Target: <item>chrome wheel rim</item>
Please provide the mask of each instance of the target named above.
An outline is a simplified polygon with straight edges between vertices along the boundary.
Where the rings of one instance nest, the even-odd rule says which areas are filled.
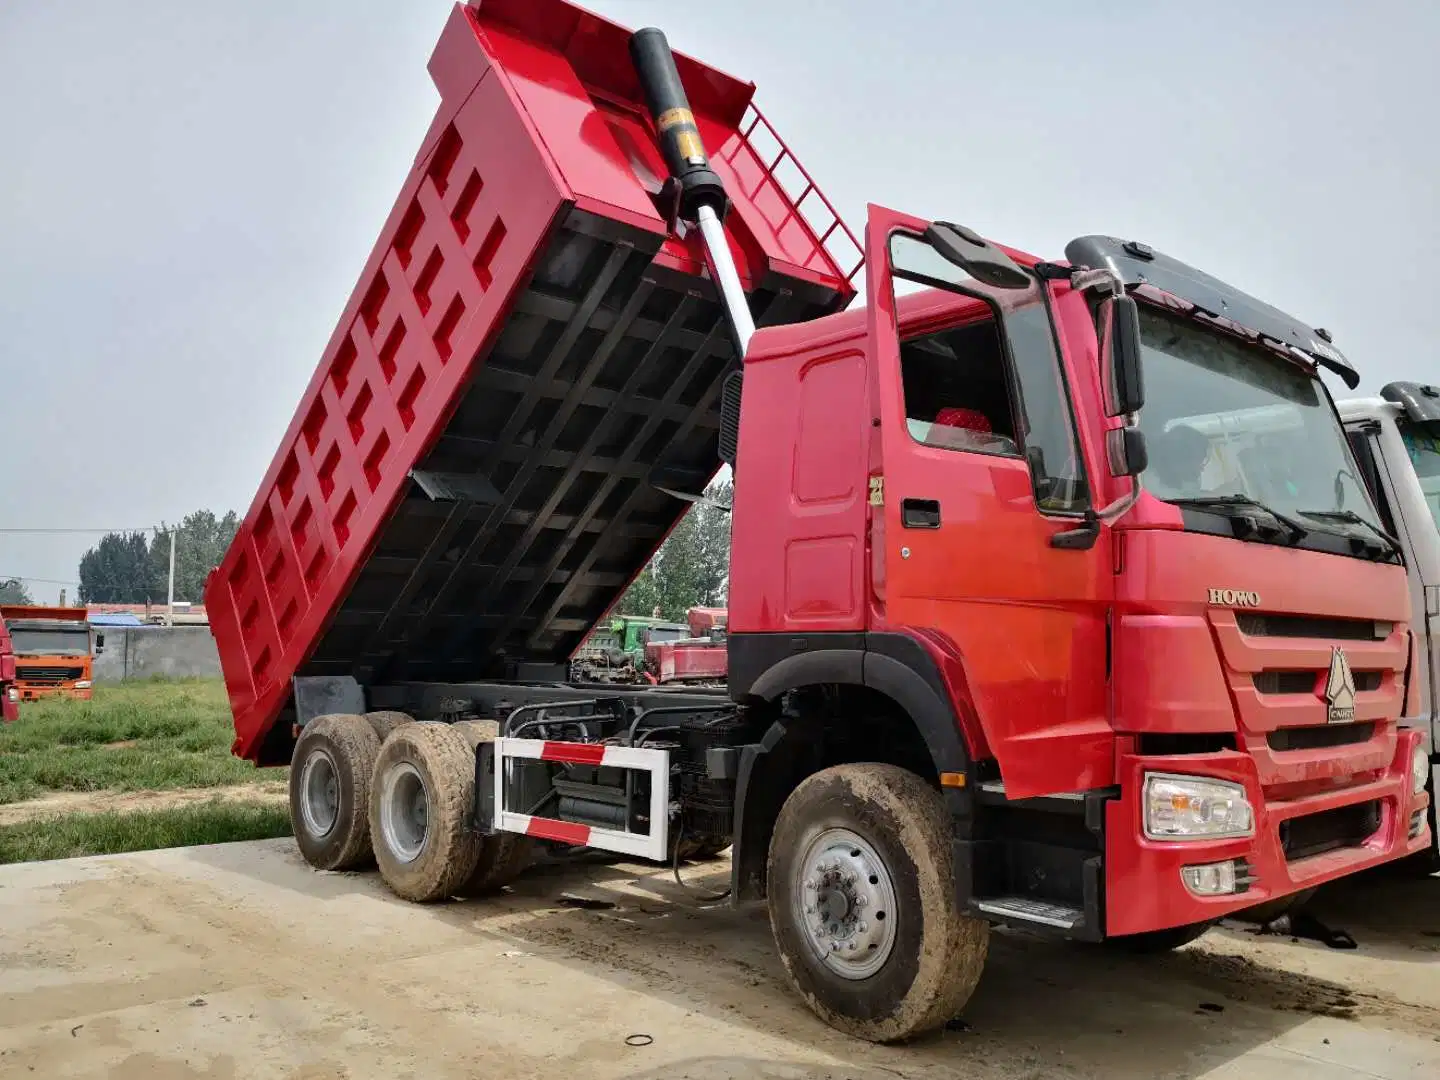
[[[868,978],[884,967],[894,947],[899,916],[896,891],[889,870],[872,845],[849,829],[835,828],[822,831],[807,844],[797,864],[797,873],[792,885],[792,911],[797,928],[822,964],[837,975],[853,981]]]
[[[301,796],[300,803],[301,815],[306,832],[317,839],[328,836],[335,826],[339,815],[339,779],[335,762],[327,750],[317,748],[308,755],[303,765],[300,783]]]
[[[385,845],[401,863],[413,862],[423,852],[428,836],[428,792],[423,778],[414,765],[408,762],[398,762],[387,769],[382,783],[380,824]]]

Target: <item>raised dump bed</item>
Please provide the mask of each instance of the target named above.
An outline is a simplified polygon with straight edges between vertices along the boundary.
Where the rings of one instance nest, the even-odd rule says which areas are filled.
[[[627,51],[630,31],[559,0],[474,0],[453,10],[429,65],[441,105],[341,319],[230,550],[207,583],[205,599],[235,716],[237,754],[267,764],[289,761],[293,676],[347,675],[370,687],[388,682],[550,678],[641,569],[688,505],[668,491],[699,492],[717,468],[719,383],[736,358],[695,231],[683,236],[661,187],[666,174]],[[751,102],[754,86],[677,55],[702,138],[732,200],[725,228],[758,325],[802,321],[849,304],[859,247]]]

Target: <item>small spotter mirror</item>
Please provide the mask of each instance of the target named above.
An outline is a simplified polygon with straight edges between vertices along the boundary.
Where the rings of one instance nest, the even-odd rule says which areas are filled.
[[[976,280],[991,287],[1003,289],[1028,289],[1033,280],[1004,252],[967,227],[947,222],[935,221],[926,229],[925,238],[935,250],[951,263],[962,268]]]

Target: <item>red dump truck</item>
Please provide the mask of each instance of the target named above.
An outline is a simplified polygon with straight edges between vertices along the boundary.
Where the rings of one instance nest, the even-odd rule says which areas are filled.
[[[454,8],[429,66],[442,100],[411,171],[234,543],[205,592],[235,718],[235,753],[263,765],[290,764],[291,810],[299,850],[319,869],[376,864],[390,889],[414,902],[491,892],[521,872],[537,839],[663,862],[731,845],[732,902],[765,899],[784,968],[813,1011],[837,1028],[877,1042],[907,1039],[955,1017],[977,984],[993,923],[1083,940],[1163,949],[1192,939],[1217,919],[1426,847],[1425,752],[1398,720],[1416,702],[1418,677],[1404,565],[1376,521],[1318,368],[1357,379],[1328,336],[1137,241],[1089,235],[1049,261],[996,245],[968,228],[871,206],[865,241],[865,306],[849,310],[858,263],[829,204],[753,105],[753,86],[560,0],[474,0]],[[735,468],[727,690],[567,685],[567,659],[705,488],[722,460]]]
[[[647,641],[644,651],[645,668],[648,676],[660,684],[683,683],[695,685],[709,685],[726,682],[728,652],[725,641],[726,610],[721,608],[694,607],[687,611],[688,636]]]

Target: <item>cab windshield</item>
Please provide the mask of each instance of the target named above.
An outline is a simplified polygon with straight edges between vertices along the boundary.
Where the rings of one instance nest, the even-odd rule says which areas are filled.
[[[1440,528],[1440,425],[1422,425],[1402,421],[1401,435],[1431,516]]]
[[[89,630],[70,630],[11,627],[9,632],[16,655],[90,655]]]
[[[1319,378],[1295,363],[1192,321],[1142,304],[1140,311],[1143,376],[1147,398],[1138,423],[1145,435],[1149,464],[1141,479],[1147,491],[1160,499],[1178,503],[1249,500],[1312,529],[1338,531],[1377,526],[1378,518],[1349,455],[1341,427]]]

